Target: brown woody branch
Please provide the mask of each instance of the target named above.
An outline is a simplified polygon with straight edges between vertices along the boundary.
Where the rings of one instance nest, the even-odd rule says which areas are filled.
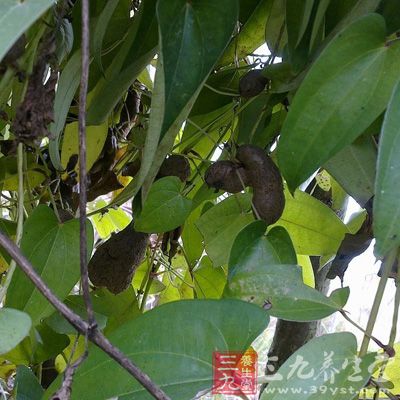
[[[6,236],[0,231],[0,244],[15,261],[36,287],[55,309],[60,312],[63,317],[80,333],[88,337],[88,339],[101,349],[118,363],[138,381],[155,399],[162,400],[170,400],[168,396],[137,366],[124,354],[107,339],[97,327],[91,329],[88,323],[75,313],[60,300],[43,281],[27,258],[23,255],[18,247]]]
[[[89,327],[93,329],[96,325],[93,308],[90,295],[87,260],[87,237],[86,216],[87,194],[87,179],[86,156],[86,108],[89,71],[89,0],[82,0],[82,16],[81,20],[82,26],[82,33],[81,46],[82,52],[80,90],[79,99],[79,119],[78,123],[79,137],[79,209],[80,231],[80,260],[81,280],[82,292],[88,316]]]

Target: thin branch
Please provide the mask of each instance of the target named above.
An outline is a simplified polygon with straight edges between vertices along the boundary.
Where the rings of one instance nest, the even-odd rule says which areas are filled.
[[[82,0],[82,30],[81,47],[82,56],[79,104],[79,120],[78,124],[79,128],[79,208],[80,230],[80,258],[81,282],[83,295],[88,317],[89,327],[93,329],[96,325],[93,308],[90,296],[89,280],[87,262],[88,262],[87,251],[86,205],[87,201],[87,181],[86,158],[86,107],[89,72],[89,4],[89,0]]]
[[[392,326],[388,346],[393,348],[396,340],[397,334],[397,327],[399,319],[400,297],[400,270],[398,270],[396,276],[396,289],[394,303],[394,307],[392,321]],[[382,379],[389,360],[389,357],[384,360],[384,361],[381,367],[379,375],[378,380]],[[379,391],[380,389],[378,385],[375,395],[376,399],[379,399]]]
[[[374,300],[370,314],[363,340],[361,346],[359,354],[360,357],[364,356],[367,352],[369,343],[377,317],[385,289],[389,276],[390,272],[395,261],[397,256],[398,249],[396,248],[390,252],[383,262],[384,265],[382,275],[380,279],[377,291]]]
[[[15,242],[18,247],[22,237],[23,230],[24,210],[24,182],[23,159],[23,155],[24,147],[23,143],[19,143],[17,150],[17,157],[18,179],[18,192],[17,215],[17,226]],[[4,284],[1,288],[0,293],[0,304],[2,303],[7,292],[7,290],[11,282],[11,280],[16,268],[16,264],[14,260],[12,260],[8,269]]]
[[[23,255],[18,247],[6,236],[0,231],[0,244],[15,261],[35,286],[42,294],[62,315],[77,331],[86,336],[90,329],[92,334],[87,338],[95,344],[116,361],[138,381],[155,399],[162,400],[170,400],[168,396],[142,371],[124,354],[118,348],[111,344],[98,328],[91,329],[87,322],[83,320],[80,316],[75,313],[60,300],[43,281],[27,258]]]

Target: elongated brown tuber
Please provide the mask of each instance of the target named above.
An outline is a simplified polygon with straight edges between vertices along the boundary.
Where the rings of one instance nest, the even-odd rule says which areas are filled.
[[[94,286],[105,287],[114,294],[118,294],[124,290],[130,285],[134,273],[136,269],[144,259],[149,237],[147,233],[137,232],[134,229],[134,222],[132,221],[125,229],[110,237],[111,238],[98,247],[95,253],[91,259],[88,266],[89,277]]]
[[[244,168],[238,164],[228,160],[222,160],[216,162],[209,167],[206,172],[205,176],[205,180],[208,186],[214,188],[218,190],[223,190],[227,192],[233,193],[237,193],[245,189],[243,188],[249,185],[247,174]],[[239,177],[239,174],[242,179],[242,183]]]
[[[239,86],[239,92],[242,97],[247,98],[255,97],[262,92],[269,81],[268,78],[264,77],[261,70],[252,70],[247,73],[240,79]]]
[[[175,176],[179,178],[182,182],[186,182],[189,178],[191,172],[189,163],[186,157],[177,154],[173,154],[166,158],[163,162],[161,166],[157,175],[157,179],[168,176]]]
[[[266,154],[264,150],[256,146],[250,145],[243,145],[238,148],[236,156],[239,163],[228,161],[217,161],[206,171],[205,180],[208,186],[223,190],[232,193],[236,193],[243,190],[243,185],[253,187],[253,195],[252,202],[258,216],[269,225],[275,223],[281,216],[284,208],[285,202],[282,179],[279,170],[273,162]]]

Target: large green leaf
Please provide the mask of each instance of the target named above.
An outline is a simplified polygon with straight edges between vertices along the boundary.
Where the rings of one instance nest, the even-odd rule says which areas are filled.
[[[327,171],[336,179],[349,195],[351,195],[362,207],[374,194],[375,171],[377,154],[375,143],[371,137],[367,136],[362,136],[353,143],[347,146],[341,150],[324,165]]]
[[[133,24],[129,27],[123,44],[119,50],[110,66],[106,70],[104,76],[97,84],[91,93],[92,97],[89,105],[87,118],[90,125],[98,125],[104,122],[112,110],[140,73],[151,61],[155,55],[157,50],[157,39],[158,33],[155,12],[156,0],[147,0],[142,2],[139,12],[135,14]]]
[[[262,45],[265,41],[265,31],[266,23],[268,23],[270,11],[274,0],[258,0],[256,5],[253,5],[252,11],[242,27],[239,34],[234,38],[224,53],[219,62],[220,65],[223,65],[232,63],[237,59],[242,59]]]
[[[59,312],[54,312],[50,317],[46,318],[44,322],[54,331],[60,334],[76,334],[76,330]],[[87,315],[87,311],[85,303],[82,296],[78,295],[70,295],[63,301],[67,306],[83,319],[85,319]],[[105,327],[107,322],[107,317],[94,309],[95,317],[98,326],[102,331]]]
[[[298,46],[302,39],[306,31],[311,15],[314,3],[314,0],[292,0],[290,1],[286,1],[286,21],[288,36],[288,41],[289,47],[294,49]]]
[[[21,244],[21,250],[28,259],[45,282],[59,298],[64,299],[70,292],[79,279],[80,274],[79,261],[79,221],[74,219],[60,225],[54,213],[50,208],[39,205],[25,222]],[[7,306],[19,309],[28,313],[31,317],[34,325],[38,324],[42,318],[49,316],[53,312],[53,308],[21,270],[17,269],[14,274],[7,295],[6,302]],[[89,221],[87,227],[88,255],[90,255],[93,247],[93,230]]]
[[[28,314],[15,309],[9,308],[2,308],[0,311],[0,354],[3,354],[11,350],[28,335],[29,331],[31,327],[32,323],[31,319]]]
[[[197,207],[189,216],[185,222],[181,238],[184,246],[185,256],[192,269],[196,265],[198,260],[201,258],[204,248],[202,241],[202,236],[201,234],[195,225],[195,221],[200,217],[201,213],[201,207]]]
[[[386,113],[379,142],[376,184],[374,204],[374,232],[376,239],[376,245],[375,249],[378,256],[385,256],[392,249],[400,244],[400,188],[399,184],[400,174],[400,137],[399,133],[400,121],[400,112],[399,108],[400,100],[400,82],[395,88]]]
[[[228,282],[224,292],[224,297],[241,299],[267,308],[270,314],[279,318],[296,321],[308,321],[323,318],[339,310],[343,306],[335,301],[328,298],[318,291],[308,286],[303,283],[301,268],[296,265],[289,265],[281,264],[280,257],[275,248],[265,235],[266,225],[260,221],[256,221],[243,229],[237,236],[233,245],[229,261]]]
[[[198,91],[210,73],[215,63],[226,46],[233,32],[238,16],[238,2],[230,0],[221,0],[217,2],[210,0],[196,0],[189,2],[182,0],[160,0],[157,5],[157,14],[160,30],[161,55],[164,81],[163,117],[161,131],[161,137],[165,134],[189,101]]]
[[[218,267],[214,268],[211,261],[209,257],[205,256],[201,260],[198,267],[192,272],[193,279],[195,286],[197,298],[219,299],[221,296],[225,286],[226,282],[226,275],[222,267]]]
[[[68,345],[70,341],[68,336],[59,334],[54,331],[44,324],[38,324],[20,344],[9,352],[4,355],[4,358],[17,365],[20,364],[38,364],[55,357],[63,351]]]
[[[0,3],[0,35],[1,39],[0,44],[0,62],[7,52],[18,38],[48,9],[56,2],[53,0],[26,0],[22,2],[15,0],[2,0]]]
[[[63,169],[60,158],[60,142],[61,134],[64,128],[69,109],[80,82],[81,62],[81,51],[77,50],[69,59],[62,72],[59,79],[54,104],[54,121],[50,126],[50,131],[52,135],[49,142],[49,152],[53,166],[58,170],[62,171]]]
[[[392,88],[398,78],[397,65],[400,59],[400,44],[396,43],[389,46],[385,45],[385,22],[380,15],[371,14],[356,21],[337,36],[321,54],[310,70],[296,94],[283,127],[278,149],[278,159],[281,170],[287,181],[290,189],[293,190],[311,175],[314,171],[357,137],[383,112],[389,99]]]
[[[264,310],[244,302],[232,300],[187,300],[165,304],[150,311],[131,322],[126,323],[110,335],[109,339],[131,358],[173,399],[189,399],[194,397],[196,393],[212,386],[212,351],[245,351],[252,342],[268,326],[268,317]],[[72,399],[99,400],[118,396],[125,399],[152,399],[145,389],[114,361],[108,356],[98,349],[91,349],[89,357],[77,372],[73,380]],[[48,396],[54,390],[53,386],[47,391]]]
[[[351,400],[368,381],[371,375],[375,358],[375,353],[371,353],[361,359],[357,357],[357,342],[354,335],[347,332],[335,333],[314,338],[290,356],[280,368],[277,374],[272,376],[269,384],[261,395],[261,400],[307,400],[311,399],[326,400]]]
[[[148,196],[145,202],[141,213],[135,222],[135,229],[140,232],[155,233],[167,232],[172,230],[183,224],[190,213],[192,205],[192,201],[186,198],[181,195],[182,182],[176,176],[168,176],[156,181],[151,188]]]
[[[250,196],[246,195],[235,195],[226,199],[213,207],[203,214],[196,223],[197,226],[204,238],[206,252],[211,259],[215,267],[223,265],[227,263],[233,242],[236,236],[241,229],[252,221],[254,217],[248,212],[251,208]]]
[[[44,391],[35,375],[32,370],[27,367],[23,365],[17,366],[17,371],[15,379],[14,390],[15,400],[41,400],[43,395]]]
[[[159,24],[160,38],[160,54],[157,66],[149,126],[142,161],[141,168],[137,181],[129,190],[131,195],[135,194],[140,186],[144,183],[143,193],[145,198],[150,186],[165,156],[170,150],[182,124],[187,117],[203,85],[223,51],[227,45],[232,34],[238,17],[238,0],[221,0],[217,2],[210,0],[194,0],[189,2],[185,0],[160,0],[157,4],[157,16]]]
[[[346,226],[330,208],[321,202],[306,193],[297,190],[292,198],[291,194],[286,193],[286,199],[285,208],[281,217],[275,225],[282,226],[288,231],[294,246],[297,254],[316,255],[328,255],[336,253],[342,241],[347,230]]]
[[[274,247],[265,236],[267,225],[262,221],[255,221],[242,228],[235,238],[229,256],[229,278],[233,277],[238,272],[250,271],[257,268],[261,265],[271,265],[280,264],[281,262],[280,258]]]
[[[107,30],[108,25],[117,6],[120,0],[110,0],[105,4],[104,8],[99,16],[95,27],[91,36],[91,51],[94,56],[96,62],[101,69],[104,67],[102,67],[101,54],[103,45],[103,41]]]

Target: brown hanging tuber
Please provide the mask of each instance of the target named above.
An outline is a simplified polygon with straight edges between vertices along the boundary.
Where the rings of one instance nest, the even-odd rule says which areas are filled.
[[[239,92],[242,97],[247,98],[255,97],[262,92],[270,80],[262,75],[262,70],[252,70],[247,73],[240,79],[239,86]]]
[[[247,186],[249,185],[247,174],[244,168],[238,164],[228,160],[222,160],[216,162],[210,166],[207,170],[205,174],[205,181],[209,187],[212,187],[218,190],[221,190],[232,193],[237,193],[243,190]],[[239,174],[241,178],[240,181]]]
[[[163,162],[160,168],[156,178],[159,179],[168,176],[175,176],[179,178],[182,182],[186,182],[189,178],[191,172],[189,163],[186,157],[177,154],[173,154],[166,158]]]
[[[266,154],[264,150],[254,145],[243,145],[238,148],[236,156],[239,163],[231,161],[217,161],[206,171],[205,180],[209,187],[213,187],[218,190],[223,190],[232,193],[236,193],[243,190],[243,185],[253,187],[253,193],[252,202],[257,215],[269,225],[275,223],[281,216],[284,208],[285,202],[282,179],[279,170],[273,162]]]
[[[112,237],[99,246],[88,264],[89,277],[94,286],[105,287],[112,293],[117,294],[125,290],[131,283],[134,272],[143,260],[145,255],[149,237],[147,233],[135,232],[133,220],[125,229],[111,236]]]

